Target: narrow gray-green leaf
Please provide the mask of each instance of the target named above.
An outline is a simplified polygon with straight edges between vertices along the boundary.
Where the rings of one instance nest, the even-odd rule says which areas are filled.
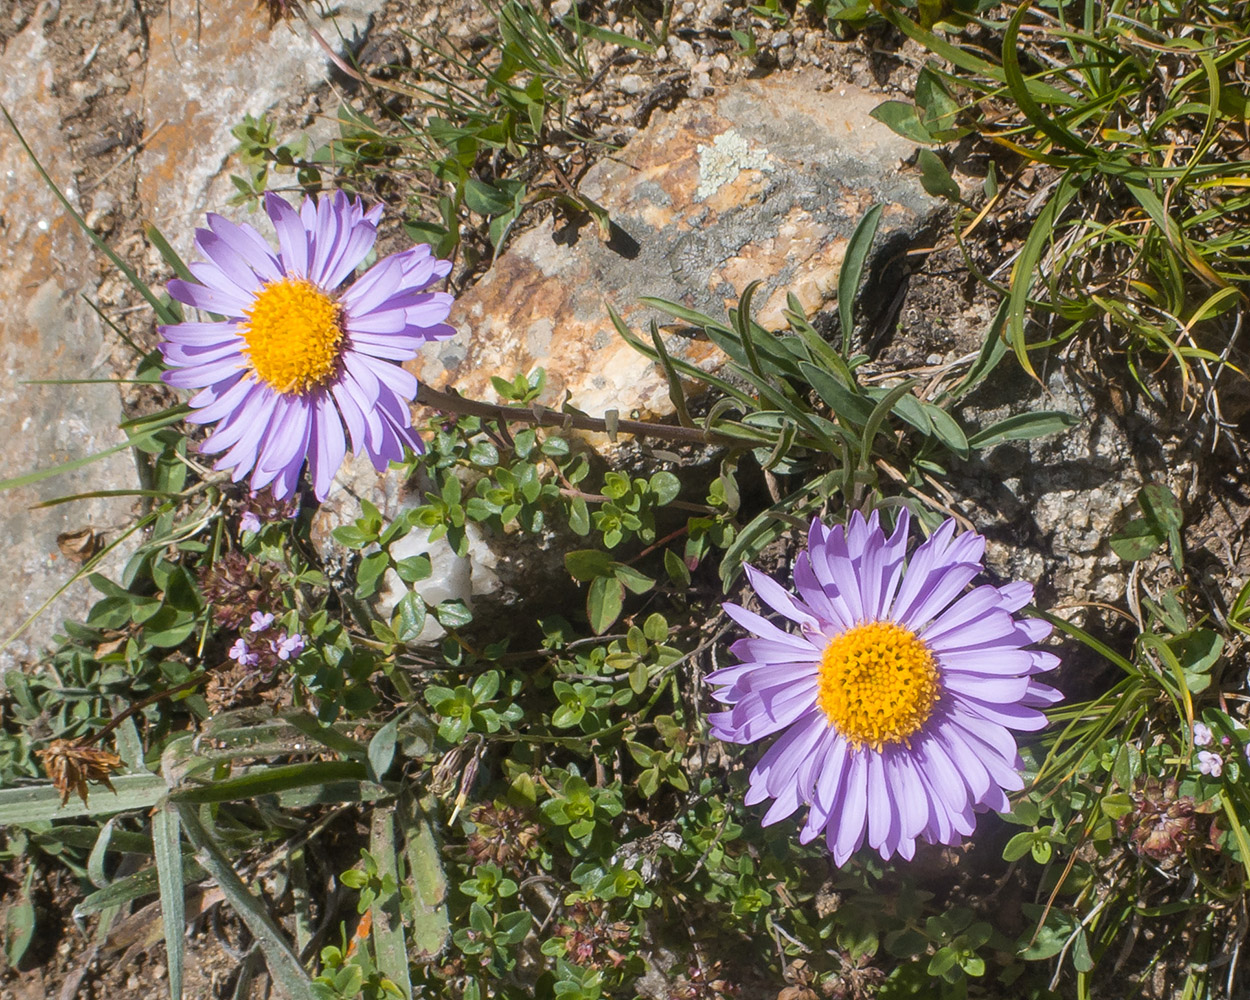
[[[167,792],[166,784],[160,776],[148,774],[114,776],[112,780],[115,793],[101,786],[90,786],[87,805],[83,803],[74,795],[62,806],[59,792],[49,783],[30,786],[0,789],[0,826],[19,825],[84,816],[105,816],[121,812],[152,809]]]
[[[1039,411],[1032,413],[1018,414],[1006,418],[975,434],[967,440],[971,448],[978,449],[987,448],[1006,441],[1025,440],[1065,431],[1079,423],[1079,418],[1062,411]]]
[[[440,854],[429,819],[415,798],[407,795],[401,799],[398,810],[405,841],[406,878],[412,891],[409,906],[409,927],[413,938],[414,958],[419,961],[433,961],[445,948],[450,931],[446,905],[447,885]]]
[[[849,355],[854,326],[854,300],[860,285],[865,264],[878,227],[883,205],[874,205],[861,218],[848,243],[838,277],[838,309],[842,332],[842,355]]]
[[[400,905],[400,893],[396,891],[386,896],[378,895],[371,906],[372,932],[376,960],[379,971],[400,989],[406,999],[412,997],[412,988],[408,970],[408,958]],[[398,883],[400,876],[397,857],[394,811],[386,807],[375,807],[372,816],[370,842],[370,852],[377,864],[378,875],[384,879],[389,875]]]
[[[181,1000],[183,987],[185,943],[185,885],[183,878],[180,823],[178,813],[167,803],[155,811],[152,820],[154,858],[157,871],[168,966],[170,1000]]]

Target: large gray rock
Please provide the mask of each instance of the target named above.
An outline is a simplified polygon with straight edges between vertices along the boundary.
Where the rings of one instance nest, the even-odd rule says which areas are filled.
[[[80,296],[91,295],[98,281],[91,245],[60,207],[9,128],[0,121],[0,312],[0,355],[4,376],[0,383],[0,478],[7,479],[97,453],[126,438],[117,428],[122,413],[117,389],[108,385],[28,385],[29,380],[109,378],[113,374],[102,323]],[[128,500],[95,500],[37,510],[32,505],[55,497],[94,490],[137,486],[131,456],[122,452],[72,473],[4,493],[0,509],[0,535],[6,547],[6,570],[0,582],[0,644],[10,637],[78,569],[57,546],[58,535],[87,529],[112,541],[130,516]],[[55,98],[54,77],[44,23],[35,19],[4,45],[0,101],[11,110],[35,152],[74,199],[74,176],[58,161],[66,143]],[[0,668],[10,668],[38,655],[64,618],[83,616],[94,595],[84,582],[54,601],[37,624],[0,651]]]
[[[826,78],[815,72],[787,74],[736,83],[714,97],[684,103],[673,113],[660,114],[619,153],[601,160],[585,176],[579,189],[609,211],[615,226],[610,243],[599,242],[593,224],[558,229],[550,218],[517,238],[481,281],[458,300],[450,319],[461,335],[428,350],[409,366],[422,381],[475,398],[494,398],[489,379],[545,367],[548,378],[544,404],[569,403],[595,416],[611,408],[647,419],[673,412],[662,373],[615,334],[606,307],[609,303],[637,330],[656,314],[638,304],[642,296],[660,296],[721,318],[753,279],[766,282],[756,297],[756,319],[768,329],[783,329],[787,292],[794,292],[809,317],[836,300],[836,284],[848,240],[862,214],[876,201],[886,205],[878,244],[895,246],[918,235],[937,207],[902,163],[916,148],[868,115],[880,97],[844,84],[830,90]],[[667,345],[675,355],[712,369],[723,359],[718,350],[706,342],[672,336]]]

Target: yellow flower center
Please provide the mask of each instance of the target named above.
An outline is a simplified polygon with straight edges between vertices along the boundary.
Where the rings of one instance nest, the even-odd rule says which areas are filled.
[[[866,744],[878,752],[885,743],[908,743],[929,717],[942,691],[933,653],[912,632],[892,621],[862,623],[831,639],[820,661],[817,702],[831,723],[856,749]]]
[[[301,394],[330,380],[336,374],[344,335],[339,322],[340,306],[307,280],[289,277],[265,285],[245,312],[247,322],[240,324],[239,331],[247,345],[244,351],[257,378],[281,393]]]

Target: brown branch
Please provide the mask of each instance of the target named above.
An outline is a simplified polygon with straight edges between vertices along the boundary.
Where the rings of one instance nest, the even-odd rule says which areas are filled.
[[[481,417],[506,423],[513,422],[605,433],[614,439],[616,434],[622,433],[680,443],[748,446],[756,442],[722,433],[691,427],[668,425],[610,417],[598,418],[579,413],[559,412],[539,404],[529,406],[494,404],[466,398],[454,393],[440,391],[421,383],[415,400],[420,404],[442,412]]]

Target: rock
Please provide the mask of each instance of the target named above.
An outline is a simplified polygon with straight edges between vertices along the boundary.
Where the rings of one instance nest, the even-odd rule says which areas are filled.
[[[642,92],[646,87],[646,83],[640,75],[636,74],[627,74],[621,78],[619,85],[620,90],[625,94],[636,95]]]
[[[684,66],[692,66],[697,58],[693,46],[688,42],[678,37],[670,37],[667,46],[669,55],[672,60]]]
[[[1105,541],[1121,526],[1139,488],[1161,471],[1142,466],[1132,447],[1128,425],[1074,371],[1062,369],[1048,376],[1044,390],[1018,371],[996,373],[959,415],[970,433],[1007,416],[1035,409],[1060,410],[1081,421],[1069,431],[1028,441],[1007,442],[994,447],[963,468],[953,469],[954,492],[970,500],[964,509],[988,539],[987,566],[1001,578],[1029,580],[1045,595],[1061,594],[1066,600],[1118,603],[1123,599],[1129,566],[1111,551]],[[981,410],[981,398],[991,395],[1009,402]],[[1173,482],[1177,495],[1184,497],[1184,489]],[[1171,470],[1183,478],[1182,468]]]
[[[0,98],[67,197],[81,212],[76,178],[88,157],[116,156],[146,140],[133,165],[124,172],[105,171],[90,191],[90,223],[104,234],[120,225],[110,183],[125,193],[126,214],[152,219],[184,256],[206,209],[222,210],[233,191],[229,155],[236,143],[229,130],[247,114],[260,114],[291,94],[306,94],[328,75],[328,57],[302,24],[270,26],[254,0],[174,6],[144,22],[141,43],[149,45],[142,73],[122,54],[108,65],[103,54],[66,68],[60,61],[91,20],[72,4],[46,0],[18,33],[4,40]],[[55,378],[109,378],[114,339],[81,296],[121,307],[130,293],[110,268],[101,282],[98,254],[50,193],[6,125],[0,123],[0,336],[5,377],[0,383],[0,462],[6,477],[88,456],[126,440],[116,426],[123,417],[118,390],[111,385],[31,386],[24,381]],[[58,538],[113,542],[133,517],[130,500],[110,498],[33,510],[31,505],[65,494],[138,487],[133,460],[124,450],[68,474],[4,493],[0,533],[8,542],[8,572],[0,594],[0,644],[72,575],[75,548],[58,546]],[[65,618],[82,618],[99,595],[84,582],[57,598],[32,630],[0,652],[0,669],[37,658]],[[335,22],[308,15],[330,43],[359,34],[383,0],[347,0]],[[124,546],[97,568],[116,578],[127,554]],[[119,252],[138,236],[132,232],[119,235]],[[90,75],[78,87],[74,79],[94,60]],[[82,115],[82,102],[90,98],[90,114]]]
[[[80,296],[92,294],[98,281],[94,253],[86,237],[65,214],[8,127],[0,123],[0,274],[0,358],[5,376],[0,381],[0,466],[6,479],[92,455],[126,440],[116,426],[122,418],[119,392],[111,385],[29,385],[30,380],[111,377],[104,324]],[[97,499],[33,510],[39,502],[76,493],[138,486],[133,461],[124,450],[70,473],[2,493],[0,536],[6,540],[6,570],[0,592],[0,645],[79,569],[61,550],[57,538],[86,530],[112,543],[129,520],[131,505],[127,499]],[[72,201],[76,201],[74,178],[63,158],[67,142],[57,111],[45,26],[52,23],[59,6],[50,4],[41,9],[53,13],[32,19],[3,49],[5,70],[0,75],[0,103],[12,110],[29,144]],[[34,627],[0,651],[0,668],[7,669],[38,658],[65,617],[82,618],[98,595],[84,580],[54,600]],[[124,546],[99,568],[115,574],[124,558]]]
[[[136,107],[143,110],[151,138],[137,158],[139,173],[137,194],[145,216],[153,220],[180,253],[189,254],[195,226],[202,225],[206,209],[242,219],[246,212],[224,208],[236,190],[228,177],[238,170],[228,162],[237,141],[229,131],[248,114],[259,116],[288,95],[307,93],[328,76],[329,58],[307,28],[297,21],[269,26],[254,0],[224,0],[210,5],[176,5],[150,22],[148,60],[141,92],[134,96]],[[381,10],[383,0],[351,0],[334,6],[334,19],[320,19],[313,5],[306,8],[313,27],[334,47],[341,49],[340,35],[349,40],[362,34],[370,16]]]
[[[898,170],[914,147],[868,116],[878,96],[848,88],[822,92],[818,75],[796,74],[740,83],[717,98],[682,105],[673,114],[659,114],[619,154],[592,167],[580,189],[609,211],[615,227],[608,245],[598,240],[592,222],[556,227],[550,219],[517,237],[481,281],[458,300],[449,321],[461,331],[457,337],[429,348],[407,366],[424,382],[475,398],[496,398],[489,378],[545,367],[548,377],[543,403],[556,407],[563,401],[596,416],[610,409],[646,419],[667,416],[672,410],[664,377],[615,333],[605,305],[612,304],[636,330],[657,313],[639,307],[639,297],[654,294],[721,317],[751,280],[763,278],[756,319],[771,330],[783,328],[787,291],[793,291],[810,316],[831,304],[847,240],[864,211],[877,201],[886,204],[879,246],[913,239],[937,207],[913,177]],[[445,546],[412,534],[410,554],[427,551],[436,567],[434,576],[415,588],[429,604],[448,596],[501,609],[533,588],[533,581],[565,580],[557,545],[521,553],[505,539],[475,538],[468,560],[457,559]],[[359,496],[369,498],[389,519],[420,500],[421,490],[396,496],[393,477],[379,477],[360,461],[342,473],[314,525],[314,539],[332,564],[344,561],[329,532],[359,516]],[[723,358],[708,342],[671,336],[668,349],[691,363],[714,369]],[[396,579],[378,606],[383,613],[405,592]]]
[[[779,48],[776,53],[778,65],[781,69],[788,69],[794,64],[796,55],[794,47],[790,45],[786,45]]]
[[[755,297],[757,320],[770,329],[783,329],[787,292],[793,291],[809,316],[831,305],[846,242],[862,214],[876,201],[886,204],[878,246],[909,240],[921,230],[936,207],[913,176],[898,169],[914,146],[868,116],[878,97],[849,87],[821,92],[819,73],[798,73],[737,83],[715,98],[681,105],[674,113],[660,114],[617,155],[591,168],[580,189],[609,211],[615,227],[608,245],[598,239],[592,222],[557,227],[549,219],[514,239],[485,277],[457,301],[449,321],[461,331],[454,339],[431,346],[408,366],[422,381],[476,398],[495,398],[490,376],[512,377],[541,365],[548,371],[544,404],[558,406],[563,401],[596,416],[610,409],[649,420],[672,413],[666,382],[657,370],[616,335],[605,306],[611,305],[638,331],[657,313],[639,306],[641,296],[659,296],[720,317],[754,278],[766,281]],[[668,349],[691,363],[715,367],[721,354],[705,341],[671,335]]]

